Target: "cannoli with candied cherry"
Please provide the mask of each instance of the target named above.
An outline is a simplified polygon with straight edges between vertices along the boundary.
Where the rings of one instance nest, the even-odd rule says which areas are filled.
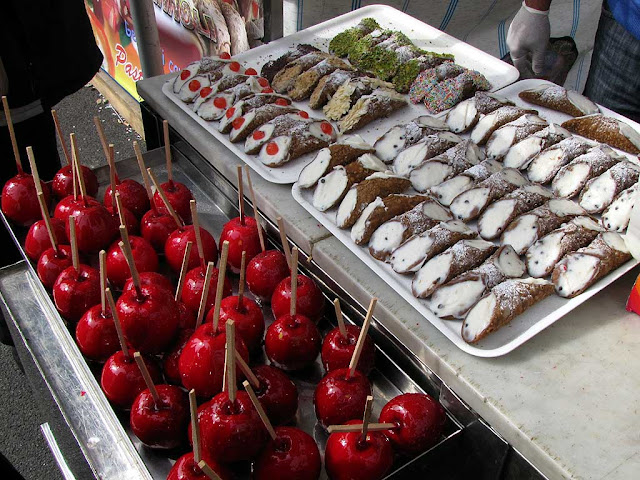
[[[484,145],[495,131],[502,126],[517,119],[526,114],[537,114],[538,112],[534,110],[524,109],[520,107],[507,105],[499,108],[490,113],[481,117],[471,132],[471,138],[477,145]]]
[[[571,136],[548,148],[533,157],[527,168],[527,174],[530,181],[537,183],[544,184],[550,182],[560,169],[577,157],[586,153],[593,145],[587,141]]]
[[[573,133],[577,134],[596,141],[601,142],[635,155],[640,154],[640,133],[623,121],[600,114],[595,114],[575,118],[565,121],[562,126]]]
[[[549,126],[525,138],[511,146],[503,159],[503,163],[505,167],[522,169],[526,168],[534,157],[544,150],[571,136],[567,130],[555,124],[550,124]]]
[[[531,114],[525,114],[517,119],[504,125],[496,130],[489,138],[486,145],[486,151],[487,157],[500,160],[505,156],[512,146],[529,136],[539,131],[548,126],[546,121],[537,115]]]
[[[299,123],[295,126],[287,133],[276,137],[272,136],[268,142],[263,145],[258,156],[259,160],[265,165],[271,167],[277,167],[308,153],[318,150],[327,146],[336,140],[337,134],[335,130],[331,124],[324,120],[312,120],[314,121]]]
[[[210,74],[205,73],[194,76],[191,80],[183,85],[177,93],[179,99],[189,104],[194,102],[200,95],[200,92],[205,88],[209,88],[214,81]]]
[[[209,74],[215,80],[219,78],[224,74],[237,73],[242,73],[244,70],[239,62],[229,59],[225,59],[217,57],[203,57],[202,59],[191,63],[181,70],[179,74],[174,80],[172,87],[175,94],[179,93],[183,86],[191,81],[195,76]]]
[[[235,143],[245,140],[255,129],[278,116],[300,111],[292,106],[282,106],[274,103],[261,106],[249,111],[243,115],[236,118],[232,123],[232,128],[229,135],[230,141]]]
[[[287,97],[282,95],[271,93],[259,93],[245,98],[235,103],[225,111],[225,113],[221,119],[218,130],[222,133],[228,133],[232,130],[234,121],[246,113],[252,110],[269,104],[273,104],[285,107],[291,105],[291,100]]]
[[[520,98],[530,103],[561,112],[576,117],[598,113],[601,111],[596,104],[586,97],[573,90],[568,90],[561,86],[553,84],[546,84],[530,89],[524,90],[519,93]]]
[[[401,151],[393,161],[393,169],[396,174],[408,177],[412,170],[423,163],[425,161],[443,153],[455,145],[461,142],[461,138],[450,132],[446,131],[436,133],[432,135],[428,135],[417,143]]]
[[[415,119],[408,123],[394,126],[378,139],[375,143],[376,155],[382,160],[387,163],[391,163],[402,150],[413,145],[418,142],[426,136],[449,130],[447,126],[442,119],[428,115],[424,115]]]
[[[336,56],[332,56],[323,60],[299,75],[287,93],[295,101],[300,101],[308,98],[312,93],[323,77],[339,69],[344,71],[348,70],[352,70],[352,67]]]
[[[465,133],[476,125],[481,117],[490,113],[504,106],[514,106],[513,102],[493,93],[478,91],[473,97],[461,102],[452,109],[446,116],[446,122],[452,132],[457,133]]]
[[[640,189],[640,184],[636,184],[620,193],[606,210],[602,213],[601,221],[604,228],[611,231],[622,232],[626,230],[630,220],[630,216],[637,196]]]
[[[589,213],[600,213],[611,204],[616,196],[621,192],[636,183],[640,177],[640,168],[635,164],[628,161],[621,161],[597,177],[590,179],[580,193],[579,202],[582,207]]]
[[[274,77],[271,83],[274,90],[278,93],[284,94],[291,89],[300,75],[327,58],[331,56],[331,54],[325,52],[318,51],[307,54],[289,63],[278,72]]]
[[[295,49],[287,52],[275,60],[271,60],[265,63],[261,69],[260,73],[262,77],[266,78],[271,84],[276,74],[280,71],[289,63],[294,61],[303,56],[313,52],[319,52],[319,49],[311,45],[305,44],[298,44]]]
[[[313,109],[318,109],[324,106],[333,96],[340,87],[351,79],[360,77],[364,74],[360,72],[344,69],[338,69],[321,78],[319,82],[311,94],[309,101],[309,107]]]
[[[338,126],[341,133],[347,133],[361,128],[378,119],[386,117],[395,111],[406,106],[406,101],[403,95],[399,94],[392,90],[378,88],[371,93],[360,98],[358,100],[343,118],[339,121]]]
[[[265,84],[269,86],[265,78],[253,76],[248,76],[246,81],[235,86],[220,92],[214,93],[211,87],[203,88],[200,92],[200,96],[194,103],[194,111],[202,118],[208,121],[219,120],[234,103],[251,95],[258,94],[265,88]]]
[[[256,154],[260,151],[261,147],[272,139],[296,130],[304,129],[308,128],[310,123],[318,120],[310,118],[306,112],[302,111],[278,116],[255,129],[246,139],[244,149],[245,153],[250,154]]]
[[[448,207],[455,198],[460,194],[472,188],[477,184],[485,180],[495,173],[502,169],[502,165],[498,161],[486,159],[480,163],[469,168],[458,175],[435,186],[430,189],[430,193],[443,205]]]

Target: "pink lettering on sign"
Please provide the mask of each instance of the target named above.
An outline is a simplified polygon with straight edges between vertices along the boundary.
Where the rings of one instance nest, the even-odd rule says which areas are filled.
[[[116,65],[124,65],[124,71],[126,75],[136,82],[142,79],[143,75],[141,69],[137,66],[127,61],[127,52],[121,44],[115,44],[116,58]]]

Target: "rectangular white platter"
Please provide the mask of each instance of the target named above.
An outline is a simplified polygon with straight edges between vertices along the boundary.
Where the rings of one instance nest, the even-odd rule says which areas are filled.
[[[312,203],[313,189],[301,189],[296,182],[292,189],[292,195],[301,205],[350,250],[442,333],[458,347],[465,352],[478,357],[497,357],[507,354],[564,316],[635,267],[640,262],[632,259],[597,282],[583,293],[572,299],[564,299],[554,294],[548,297],[517,317],[512,322],[473,345],[466,343],[460,335],[462,320],[443,320],[432,313],[427,306],[427,301],[414,297],[411,290],[413,275],[405,276],[395,273],[388,264],[374,259],[369,253],[367,247],[360,247],[350,238],[350,230],[339,229],[335,223],[336,209],[325,212],[321,212],[314,208]],[[559,124],[572,117],[565,114],[541,107],[529,104],[518,97],[519,92],[548,82],[542,80],[532,79],[518,82],[503,89],[496,93],[520,105],[538,110],[540,115],[548,121]],[[603,113],[623,120],[640,132],[640,125],[601,106]],[[633,155],[625,154],[631,160],[638,162]],[[463,139],[469,135],[462,135]]]
[[[232,57],[244,64],[245,68],[254,67],[259,73],[261,66],[268,61],[279,57],[302,43],[310,44],[324,51],[328,51],[329,42],[335,35],[348,28],[355,26],[364,18],[370,17],[375,18],[382,27],[402,31],[420,48],[438,53],[449,53],[455,55],[455,62],[467,68],[479,71],[490,81],[494,91],[499,89],[516,81],[519,75],[517,69],[500,60],[394,8],[382,5],[373,5],[356,10]],[[315,156],[312,152],[277,168],[271,168],[263,165],[256,156],[244,154],[243,143],[234,144],[230,142],[228,136],[218,131],[218,122],[208,122],[199,117],[193,110],[173,93],[168,81],[163,87],[162,92],[186,113],[221,142],[267,181],[280,184],[291,184],[296,181],[302,168]],[[428,114],[424,105],[409,105],[387,118],[373,122],[362,129],[352,132],[360,135],[371,143],[394,124],[406,122],[418,116]],[[321,111],[309,111],[307,101],[292,103],[298,108],[307,110],[314,117],[324,117]]]

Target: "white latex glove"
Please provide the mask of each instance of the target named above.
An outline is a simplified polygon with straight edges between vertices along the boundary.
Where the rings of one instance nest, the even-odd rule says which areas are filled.
[[[536,75],[542,74],[544,66],[545,52],[549,44],[550,32],[549,11],[542,11],[527,7],[523,1],[522,6],[514,18],[509,28],[506,41],[510,50],[510,54],[514,64],[521,73],[526,72],[530,67]],[[531,64],[529,67],[529,61],[528,54],[530,54]]]

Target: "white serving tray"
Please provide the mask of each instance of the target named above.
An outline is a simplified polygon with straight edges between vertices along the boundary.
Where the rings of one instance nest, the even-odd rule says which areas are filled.
[[[327,51],[329,42],[336,34],[359,23],[363,18],[374,17],[382,27],[403,31],[418,47],[439,53],[449,53],[454,55],[456,63],[468,68],[479,71],[491,82],[494,91],[499,89],[516,81],[519,75],[516,68],[490,55],[404,13],[392,7],[381,5],[371,5],[348,13],[235,56],[234,59],[243,63],[246,68],[253,67],[259,72],[262,65],[268,61],[279,57],[299,44],[306,43]],[[234,144],[229,141],[228,136],[217,131],[218,122],[207,122],[194,113],[188,104],[184,104],[172,91],[168,82],[162,88],[164,94],[261,176],[272,183],[291,184],[296,181],[302,168],[314,157],[313,153],[301,157],[278,168],[265,167],[256,156],[244,154],[243,143]],[[409,105],[387,118],[373,122],[364,128],[351,133],[358,134],[371,143],[392,126],[428,113],[423,104]],[[321,110],[313,111],[308,108],[308,101],[292,103],[298,108],[307,110],[311,116],[325,118]]]
[[[635,258],[629,261],[597,282],[583,293],[572,299],[565,299],[554,294],[540,302],[522,314],[516,317],[512,322],[473,345],[466,343],[460,335],[462,320],[443,320],[432,313],[427,306],[427,302],[413,296],[411,289],[413,274],[406,276],[398,274],[386,263],[375,259],[368,253],[368,247],[360,247],[351,240],[350,231],[338,228],[335,223],[336,209],[326,212],[320,212],[312,205],[313,189],[301,189],[296,182],[292,189],[293,198],[369,267],[441,332],[463,351],[478,357],[496,357],[504,355],[518,347],[593,296],[639,264]],[[560,123],[572,117],[568,115],[526,103],[517,96],[520,91],[548,82],[543,80],[531,79],[518,82],[499,91],[498,93],[519,105],[534,108],[549,122]],[[623,120],[640,132],[640,125],[601,106],[603,113]],[[624,154],[630,159],[637,162],[637,158],[629,154]]]

